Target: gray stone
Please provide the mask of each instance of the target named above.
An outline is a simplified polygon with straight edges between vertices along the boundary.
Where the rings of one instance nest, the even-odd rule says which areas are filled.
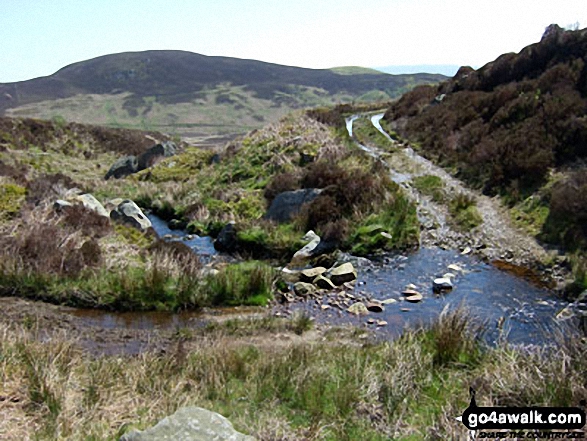
[[[287,222],[291,220],[293,216],[299,213],[303,205],[312,201],[320,194],[321,190],[317,189],[299,189],[301,190],[289,191],[278,194],[272,202],[265,216],[268,219],[278,222]]]
[[[339,286],[347,282],[355,281],[357,277],[357,273],[353,266],[351,262],[347,262],[329,271],[329,276],[332,281],[335,285]]]
[[[326,277],[323,276],[323,275],[319,275],[313,280],[313,284],[317,286],[322,289],[333,290],[331,289],[336,289],[336,285],[334,285],[332,281]]]
[[[81,203],[85,207],[95,212],[100,215],[105,217],[109,217],[109,214],[103,206],[93,195],[89,194],[81,194],[83,195],[76,196],[71,199],[72,202],[77,202]]]
[[[367,310],[371,312],[375,312],[380,313],[378,312],[383,312],[384,308],[382,303],[378,301],[370,301],[372,302],[368,302],[366,306]]]
[[[217,251],[231,253],[236,251],[238,243],[237,238],[237,230],[234,222],[231,222],[225,225],[214,242],[214,247]]]
[[[299,275],[299,280],[303,282],[310,283],[312,283],[317,276],[321,275],[326,272],[326,268],[322,267],[314,267],[316,268],[311,268],[302,270]]]
[[[361,302],[357,302],[350,306],[347,310],[350,313],[357,315],[367,315],[369,312],[366,306]]]
[[[159,422],[152,428],[142,431],[134,431],[124,435],[120,439],[120,441],[254,441],[253,437],[242,434],[234,429],[231,422],[220,414],[201,408],[193,406],[181,408],[172,415],[165,418]]]
[[[296,295],[303,297],[313,294],[316,292],[316,288],[313,284],[302,282],[298,282],[294,284],[294,291]]]
[[[164,158],[174,156],[178,149],[176,145],[172,141],[168,141],[163,143],[157,144],[151,147],[143,153],[137,158],[137,165],[138,171],[140,171],[150,167],[157,163],[160,160]]]
[[[302,262],[307,259],[313,256],[315,250],[319,245],[321,240],[319,236],[311,230],[306,233],[302,239],[303,240],[309,241],[306,245],[295,253],[292,259],[292,262]]]
[[[113,164],[105,175],[105,179],[107,180],[111,177],[114,177],[116,179],[122,178],[138,171],[138,161],[136,157],[131,155],[119,159]]]
[[[127,224],[133,227],[143,230],[150,228],[152,225],[150,221],[138,206],[132,200],[124,200],[116,209],[110,212],[110,217],[112,220]]]
[[[443,277],[444,278],[440,278],[434,279],[433,284],[433,290],[435,291],[450,290],[454,287],[453,286],[451,279]]]

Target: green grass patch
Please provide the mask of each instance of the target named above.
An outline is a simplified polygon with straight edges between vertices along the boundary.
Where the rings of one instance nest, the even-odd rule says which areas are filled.
[[[464,230],[468,230],[476,227],[482,224],[483,220],[477,209],[474,197],[461,193],[455,196],[449,203],[449,210],[456,224]]]
[[[14,216],[20,209],[24,201],[26,193],[26,189],[25,188],[13,183],[0,184],[0,219]]]
[[[257,261],[249,261],[240,263],[228,265],[222,269],[219,274],[209,277],[206,283],[206,289],[214,305],[246,305],[265,306],[271,298],[271,290],[274,274],[273,268],[264,263]]]
[[[430,196],[436,202],[444,202],[446,198],[443,190],[444,188],[444,183],[441,178],[435,175],[422,175],[414,178],[412,182],[414,188],[423,194]]]

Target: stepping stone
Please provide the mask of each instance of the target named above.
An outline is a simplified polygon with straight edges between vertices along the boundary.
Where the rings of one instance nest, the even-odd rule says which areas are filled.
[[[422,294],[418,293],[415,293],[415,294],[408,296],[405,297],[405,300],[412,303],[417,303],[421,301],[422,301],[423,297]]]
[[[366,306],[361,302],[357,302],[350,306],[347,310],[349,313],[359,315],[366,315],[368,314],[368,310]]]
[[[382,304],[381,302],[371,301],[373,302],[368,302],[366,306],[367,310],[371,311],[372,312],[376,312],[378,313],[383,312],[384,309]]]

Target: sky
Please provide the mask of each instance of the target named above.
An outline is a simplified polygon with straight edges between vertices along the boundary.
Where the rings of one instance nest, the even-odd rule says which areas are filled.
[[[108,54],[132,51],[172,49],[189,51],[207,55],[235,57],[310,68],[325,68],[354,65],[369,67],[396,65],[431,65],[440,64],[481,66],[507,52],[517,52],[527,45],[539,41],[545,28],[553,22],[565,27],[579,22],[581,28],[587,27],[587,4],[582,0],[294,0],[0,0],[0,82],[13,82],[49,75],[69,64]]]

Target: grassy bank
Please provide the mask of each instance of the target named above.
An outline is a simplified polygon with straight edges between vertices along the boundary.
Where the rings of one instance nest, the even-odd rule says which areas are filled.
[[[479,344],[470,322],[461,314],[447,314],[429,328],[407,333],[394,343],[376,343],[361,337],[364,331],[349,329],[314,331],[297,336],[292,327],[277,319],[264,319],[260,322],[232,322],[193,332],[178,332],[176,348],[164,353],[145,353],[137,357],[110,357],[90,358],[82,352],[66,333],[54,332],[39,342],[38,329],[24,324],[1,325],[0,330],[0,376],[3,386],[0,408],[0,435],[21,439],[115,439],[133,427],[145,428],[184,405],[197,405],[222,413],[240,430],[263,440],[382,440],[387,439],[416,440],[465,439],[464,427],[454,419],[468,406],[470,385],[477,389],[477,403],[482,406],[575,406],[587,394],[585,342],[562,343],[550,351],[527,351],[504,347],[489,350]]]

